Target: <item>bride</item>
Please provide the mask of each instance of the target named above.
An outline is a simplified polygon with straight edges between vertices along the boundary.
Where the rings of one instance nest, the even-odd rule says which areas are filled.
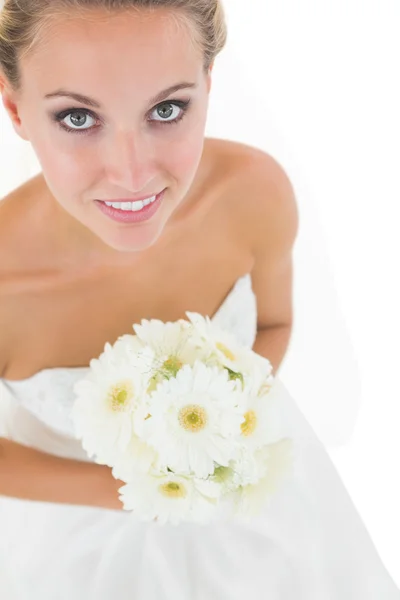
[[[291,184],[281,166],[267,153],[242,144],[204,137],[213,62],[226,43],[226,25],[220,0],[6,0],[0,16],[0,86],[4,105],[17,135],[32,144],[43,171],[0,201],[0,253],[2,257],[0,301],[0,381],[7,406],[2,415],[0,447],[0,596],[12,600],[108,600],[112,598],[146,600],[238,600],[242,598],[281,600],[400,600],[400,594],[386,570],[328,455],[277,375],[290,339],[292,319],[292,250],[298,229],[298,212]],[[109,469],[90,461],[74,435],[69,415],[73,400],[73,384],[87,372],[90,360],[144,317],[172,321],[185,317],[186,310],[206,314],[272,363],[275,377],[274,390],[292,435],[299,441],[298,468],[277,493],[263,516],[246,523],[167,526],[139,522],[123,511],[118,492],[123,482],[114,480]]]

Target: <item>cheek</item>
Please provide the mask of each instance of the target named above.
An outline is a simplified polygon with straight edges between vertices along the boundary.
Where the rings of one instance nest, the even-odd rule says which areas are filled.
[[[165,143],[159,148],[160,154],[167,158],[170,172],[176,174],[183,181],[187,181],[193,178],[201,160],[203,152],[205,139],[205,132],[207,116],[207,106],[205,102],[203,107],[194,114],[189,115],[187,121],[183,120],[181,131],[177,133],[175,138],[171,138],[170,142]]]
[[[46,170],[49,176],[57,186],[65,186],[65,189],[79,189],[84,182],[90,180],[90,165],[94,163],[87,162],[88,168],[84,167],[85,163],[80,161],[77,155],[62,154],[52,153],[57,155],[55,156],[50,156],[46,163]]]
[[[170,147],[169,152],[163,154],[168,157],[168,170],[183,182],[187,182],[188,180],[192,179],[199,165],[202,156],[204,145],[204,131],[200,130],[197,135],[193,135],[184,136],[184,140],[176,144],[171,144]]]
[[[52,188],[58,191],[72,189],[79,189],[86,181],[90,180],[91,170],[95,166],[95,161],[88,159],[88,153],[83,151],[79,143],[66,143],[61,141],[57,134],[56,136],[52,135],[47,139],[39,138],[35,140],[31,138],[32,145],[48,181],[51,182]]]
[[[60,147],[52,148],[39,143],[35,148],[47,185],[51,193],[61,206],[73,216],[79,219],[79,207],[80,199],[84,194],[85,190],[92,184],[91,170],[93,163],[87,163],[89,168],[84,168],[83,158],[79,152],[67,152],[60,150]]]
[[[192,144],[193,145],[188,145],[183,149],[171,154],[168,163],[169,171],[179,179],[184,180],[191,177],[193,170],[197,167],[202,150],[201,146]]]

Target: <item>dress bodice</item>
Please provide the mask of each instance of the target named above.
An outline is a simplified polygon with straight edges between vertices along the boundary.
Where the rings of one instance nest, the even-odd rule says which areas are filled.
[[[64,434],[74,436],[73,424],[70,418],[70,413],[75,396],[73,390],[74,384],[89,371],[89,366],[85,367],[58,367],[44,369],[25,379],[16,381],[4,379],[0,379],[0,383],[5,387],[14,399],[48,426]],[[257,317],[256,298],[251,286],[251,275],[247,274],[239,279],[212,318],[213,322],[220,327],[234,334],[241,343],[249,347],[253,346],[255,340],[257,328]]]

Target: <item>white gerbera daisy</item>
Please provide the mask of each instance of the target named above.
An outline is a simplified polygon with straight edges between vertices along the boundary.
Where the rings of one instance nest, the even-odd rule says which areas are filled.
[[[208,364],[215,364],[228,370],[232,379],[238,379],[242,381],[244,374],[251,374],[255,366],[262,370],[266,377],[272,373],[272,365],[267,359],[257,354],[250,349],[239,343],[237,339],[232,333],[223,330],[214,324],[208,316],[203,316],[197,313],[187,312],[186,314],[194,328],[194,333],[198,336],[201,341],[200,346],[206,344],[208,351]]]
[[[136,355],[132,351],[132,345],[121,341],[115,345],[115,350],[107,343],[105,351],[98,359],[93,359],[90,364],[91,369],[84,379],[77,382],[74,387],[76,398],[71,414],[77,437],[82,440],[82,446],[87,452],[90,458],[97,455],[96,462],[112,466],[119,454],[126,449],[132,437],[133,431],[133,414],[144,396],[149,383],[149,366],[152,362],[154,356],[150,348],[141,349]]]
[[[135,432],[159,453],[161,461],[174,472],[187,473],[194,472],[197,477],[206,477],[214,472],[215,465],[228,466],[241,433],[240,427],[243,420],[243,397],[236,392],[234,382],[229,381],[227,373],[216,368],[206,367],[202,362],[196,362],[193,368],[187,365],[180,370],[175,378],[162,382],[148,399],[148,413],[142,409],[135,420]]]
[[[245,378],[243,394],[246,398],[246,409],[244,415],[244,420],[241,426],[241,439],[245,446],[252,451],[265,445],[274,443],[280,440],[285,435],[284,424],[281,414],[281,406],[279,401],[279,397],[273,384],[273,380],[272,376],[265,379],[261,371],[254,369],[252,376]]]
[[[193,365],[196,359],[201,359],[200,353],[193,344],[192,327],[187,321],[181,320],[174,322],[164,322],[154,319],[152,320],[142,320],[141,325],[134,325],[134,329],[141,342],[151,347],[154,353],[153,375],[149,392],[155,390],[159,382],[176,376],[180,369],[186,364]]]
[[[132,510],[136,512],[141,520],[148,521],[156,520],[161,524],[171,523],[175,525],[183,521],[189,521],[201,523],[209,522],[215,513],[217,504],[213,496],[214,489],[210,486],[211,493],[207,498],[205,494],[207,482],[201,481],[201,493],[197,487],[196,479],[180,476],[173,473],[156,474],[148,473],[137,473],[135,478],[131,479],[130,483],[120,488],[120,498],[125,510]]]

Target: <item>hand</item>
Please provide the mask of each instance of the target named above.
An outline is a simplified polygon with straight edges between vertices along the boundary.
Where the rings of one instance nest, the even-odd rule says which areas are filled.
[[[112,473],[112,469],[110,467],[102,465],[95,465],[99,469],[99,473],[103,480],[104,493],[99,503],[102,508],[113,510],[123,510],[123,504],[119,498],[119,489],[127,483],[123,481],[115,478]]]

